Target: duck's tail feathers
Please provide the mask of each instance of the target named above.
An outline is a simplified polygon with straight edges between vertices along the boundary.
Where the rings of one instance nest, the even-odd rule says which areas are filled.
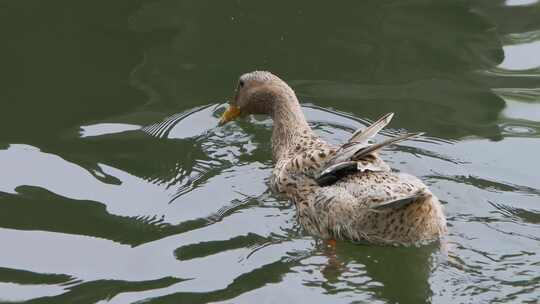
[[[394,113],[387,113],[372,124],[368,127],[364,129],[359,129],[353,134],[349,140],[349,142],[359,142],[364,143],[374,136],[384,128],[392,120]]]
[[[354,155],[350,158],[353,160],[359,160],[366,156],[375,152],[383,148],[384,147],[409,139],[423,135],[425,133],[409,133],[407,134],[402,135],[392,138],[388,139],[379,143],[373,144],[361,149],[354,153]]]
[[[375,206],[372,206],[371,209],[380,210],[392,208],[390,209],[400,209],[405,207],[409,205],[414,202],[420,201],[425,202],[427,202],[427,198],[431,197],[431,194],[422,190],[421,190],[416,193],[403,198],[398,199],[385,202],[382,203]]]

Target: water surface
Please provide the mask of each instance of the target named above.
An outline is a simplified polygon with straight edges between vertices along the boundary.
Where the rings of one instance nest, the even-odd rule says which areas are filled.
[[[330,6],[304,1],[292,3],[233,1],[63,1],[5,0],[0,5],[0,32],[2,37],[0,87],[0,302],[59,303],[366,303],[536,303],[540,297],[540,183],[538,159],[540,143],[540,7],[537,1],[420,1],[364,1]],[[251,117],[219,128],[215,125],[241,73],[257,69],[271,70],[285,78],[298,93],[309,122],[321,137],[333,143],[344,142],[354,131],[387,112],[397,113],[389,129],[375,139],[379,141],[400,132],[427,132],[423,137],[385,150],[382,155],[393,168],[420,176],[444,203],[450,230],[445,242],[417,248],[393,248],[339,243],[335,254],[299,227],[292,204],[269,191],[268,182],[272,167],[269,139],[272,122],[266,117]]]

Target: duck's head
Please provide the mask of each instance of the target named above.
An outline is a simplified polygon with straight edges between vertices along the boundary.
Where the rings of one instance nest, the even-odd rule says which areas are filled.
[[[219,125],[222,125],[239,117],[251,114],[265,114],[272,115],[277,103],[287,102],[291,99],[296,100],[294,93],[290,87],[282,80],[270,72],[262,71],[256,71],[244,74],[239,78],[235,96],[230,103],[228,108],[221,117]]]

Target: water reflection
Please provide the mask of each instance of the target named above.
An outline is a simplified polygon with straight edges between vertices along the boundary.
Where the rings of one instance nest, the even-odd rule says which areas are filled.
[[[101,134],[82,139],[105,142],[127,136],[138,143],[144,138],[174,150],[177,144],[197,145],[193,149],[202,153],[192,159],[194,164],[207,164],[191,170],[198,175],[189,182],[177,178],[186,171],[180,170],[157,179],[146,170],[122,169],[101,163],[97,165],[101,172],[92,172],[62,158],[29,146],[11,145],[0,152],[3,167],[26,167],[28,171],[15,170],[16,174],[4,174],[1,179],[2,191],[20,204],[31,204],[37,209],[36,198],[58,205],[64,216],[66,208],[75,208],[68,220],[77,221],[81,214],[97,214],[86,218],[93,223],[89,226],[75,225],[61,220],[54,225],[57,210],[51,209],[40,224],[34,221],[33,226],[23,226],[19,220],[10,227],[23,229],[40,226],[45,230],[72,233],[66,234],[2,229],[0,238],[14,244],[3,256],[3,265],[37,274],[55,273],[68,275],[69,289],[61,298],[68,299],[85,293],[86,288],[99,290],[94,299],[108,294],[117,303],[146,298],[167,301],[190,299],[195,303],[204,298],[225,299],[246,299],[259,292],[272,289],[271,284],[284,284],[283,277],[287,278],[287,286],[296,280],[290,270],[296,271],[302,285],[323,289],[327,295],[338,294],[345,298],[396,301],[403,298],[402,287],[414,291],[407,294],[411,302],[426,302],[434,296],[431,281],[438,249],[432,247],[400,249],[364,246],[343,243],[332,256],[313,243],[311,237],[304,238],[298,234],[293,207],[273,198],[267,190],[266,180],[270,173],[271,164],[259,159],[270,159],[267,143],[270,125],[268,119],[248,118],[249,122],[238,121],[225,128],[216,128],[214,124],[202,124],[186,136],[181,131],[192,119],[215,122],[222,105],[213,105],[167,119],[143,130],[162,138],[153,139],[149,136],[130,136],[130,131],[114,128]],[[446,183],[451,182],[454,187],[468,184],[483,196],[487,194],[477,181],[468,182],[444,177],[432,172],[449,172],[448,163],[457,165],[455,174],[465,171],[484,176],[497,167],[479,167],[473,152],[485,150],[481,141],[450,142],[427,138],[397,146],[396,150],[386,150],[383,156],[396,167],[427,178],[438,193],[442,188],[454,193]],[[369,123],[348,114],[308,105],[305,109],[310,122],[323,137],[332,142],[344,141],[354,129]],[[439,195],[451,205],[455,215],[449,223],[458,230],[450,238],[459,240],[461,248],[453,255],[460,255],[479,246],[468,243],[460,237],[460,230],[471,236],[471,228],[458,228],[473,222],[461,222],[461,209],[468,209],[458,203],[462,198],[449,196],[443,192]],[[478,231],[479,235],[517,233],[517,227],[507,227],[490,211],[516,207],[498,204],[487,210],[484,218],[477,221],[494,223]],[[533,191],[507,182],[501,182],[498,191],[510,195]],[[201,263],[208,265],[231,265],[221,276],[201,269]],[[260,271],[276,272],[276,278],[255,284],[247,283],[259,276]],[[457,267],[473,270],[478,262],[462,258]],[[531,248],[530,232],[523,232],[520,248]],[[536,213],[522,207],[518,218],[534,218]],[[521,206],[534,206],[534,197],[528,202],[521,197]],[[209,200],[208,191],[227,200]],[[34,252],[43,245],[40,256],[17,254]],[[7,209],[7,215],[12,217],[20,211]],[[495,260],[497,251],[484,249]],[[103,232],[92,228],[98,223],[103,224]],[[108,240],[137,245],[132,248]],[[191,294],[196,290],[204,294],[203,298]],[[507,253],[515,248],[509,247],[498,251]],[[382,138],[398,131],[389,129]],[[64,250],[69,250],[70,260],[64,257]],[[395,251],[400,251],[401,259],[395,259]],[[155,162],[155,168],[162,167],[162,162]],[[97,236],[103,239],[90,238],[83,235]],[[67,177],[74,185],[64,183]],[[96,248],[100,248],[100,255],[94,254]],[[11,221],[3,221],[8,228]],[[131,235],[141,233],[134,240]],[[48,172],[55,172],[55,179]],[[112,161],[121,167],[123,163]],[[468,151],[462,156],[459,151]]]
[[[81,126],[81,130],[80,133],[81,137],[99,136],[108,134],[112,134],[130,131],[137,130],[141,128],[141,126],[126,124],[116,123],[100,123],[93,125],[85,126]]]
[[[492,89],[495,93],[505,100],[506,106],[501,115],[501,121],[500,126],[504,135],[509,136],[519,136],[536,137],[540,129],[540,116],[537,114],[540,113],[540,98],[538,84],[534,87],[526,88],[515,88],[509,87]],[[519,33],[513,33],[506,35],[504,40],[506,45],[503,47],[505,54],[505,59],[495,70],[489,71],[494,75],[505,77],[514,77],[536,79],[540,78],[540,63],[537,59],[537,55],[540,50],[540,31],[536,30],[534,31]]]
[[[538,0],[506,0],[505,5],[512,6],[530,5],[538,2]]]
[[[503,105],[502,101],[477,81],[471,71],[487,69],[500,63],[503,58],[502,48],[489,20],[471,10],[461,2],[445,1],[438,4],[415,1],[404,3],[397,1],[371,1],[342,5],[330,14],[324,5],[309,3],[288,4],[287,9],[271,4],[253,6],[245,3],[212,4],[215,10],[209,11],[182,2],[162,1],[142,7],[132,18],[132,27],[136,32],[145,33],[166,28],[178,31],[167,46],[161,44],[149,47],[145,65],[138,68],[133,78],[160,92],[160,103],[169,104],[179,100],[188,108],[199,105],[198,100],[219,100],[230,94],[232,84],[240,73],[255,69],[271,69],[290,81],[304,99],[325,107],[338,107],[343,110],[375,116],[382,112],[396,111],[402,113],[401,124],[408,129],[430,129],[434,135],[452,137],[474,134],[495,138],[498,134],[496,126],[492,124]],[[419,108],[428,109],[430,114],[418,120],[415,114]],[[225,39],[215,39],[215,28],[220,29]],[[272,16],[280,15],[280,23],[276,25]],[[310,24],[310,34],[306,34],[305,24]],[[229,67],[223,71],[224,62]]]
[[[531,123],[538,123],[540,120],[540,88],[526,89],[502,88],[493,90],[506,101],[506,109],[501,113],[504,118],[509,119],[517,119]]]
[[[523,70],[536,68],[540,67],[540,59],[534,55],[540,53],[540,41],[536,41],[534,42],[524,43],[520,44],[504,46],[503,49],[505,53],[505,59],[499,66],[499,68],[511,70]]]
[[[1,3],[0,31],[9,47],[0,49],[0,57],[4,59],[1,87],[3,107],[0,113],[0,133],[2,140],[12,140],[19,142],[24,139],[25,143],[44,142],[54,137],[62,130],[76,125],[83,121],[104,118],[144,104],[146,98],[141,92],[130,86],[126,79],[127,72],[140,62],[142,57],[142,48],[136,37],[127,31],[127,26],[122,25],[139,5],[138,1],[119,1],[113,10],[108,1],[99,0],[75,6],[64,0],[55,1],[47,4],[36,1],[9,1]]]

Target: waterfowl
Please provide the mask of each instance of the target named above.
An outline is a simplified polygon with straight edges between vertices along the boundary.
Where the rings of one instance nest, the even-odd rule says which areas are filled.
[[[424,183],[412,175],[393,171],[376,153],[383,147],[420,135],[416,134],[405,134],[373,145],[368,141],[389,123],[393,114],[385,115],[367,128],[356,131],[346,143],[340,146],[333,146],[320,139],[312,130],[306,121],[295,93],[284,81],[270,72],[255,71],[242,75],[239,79],[235,97],[220,119],[220,125],[249,114],[268,114],[273,120],[272,141],[272,154],[275,165],[271,178],[271,187],[276,191],[285,195],[296,205],[298,222],[309,233],[327,240],[339,239],[388,245],[408,245],[425,243],[439,238],[446,233],[446,220],[440,202]]]

